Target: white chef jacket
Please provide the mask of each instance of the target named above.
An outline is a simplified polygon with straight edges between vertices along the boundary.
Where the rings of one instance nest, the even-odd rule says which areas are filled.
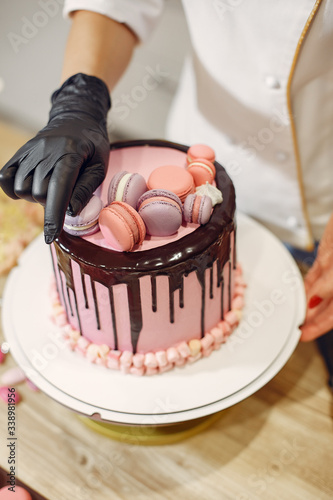
[[[186,0],[182,0],[192,42],[192,52],[186,61],[168,121],[167,138],[185,144],[206,143],[215,149],[217,158],[226,168],[236,187],[238,209],[259,220],[283,240],[301,248],[311,249],[314,240],[320,239],[333,207],[333,0]],[[98,12],[128,25],[140,40],[146,40],[163,9],[163,0],[66,0],[64,14],[80,9]]]

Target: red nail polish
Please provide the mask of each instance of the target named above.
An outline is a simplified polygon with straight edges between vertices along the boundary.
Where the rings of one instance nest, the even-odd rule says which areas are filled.
[[[311,309],[319,305],[323,300],[322,298],[317,295],[315,295],[311,297],[308,304],[308,307]]]

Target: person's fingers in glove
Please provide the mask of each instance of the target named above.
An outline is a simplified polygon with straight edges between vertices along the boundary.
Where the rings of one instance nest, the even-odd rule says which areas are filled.
[[[106,118],[110,105],[109,92],[104,82],[95,77],[82,74],[78,74],[69,78],[53,95],[49,121],[46,127],[18,151],[0,172],[0,185],[6,194],[14,199],[21,198],[31,201],[35,201],[45,206],[44,231],[46,243],[51,243],[61,232],[67,208],[73,216],[81,211],[105,176],[109,152],[109,144],[106,127]]]
[[[306,341],[312,340],[326,333],[333,328],[333,215],[326,227],[326,228],[318,249],[318,253],[315,261],[305,278],[305,287],[308,306],[304,323],[301,327],[302,333],[301,340]]]

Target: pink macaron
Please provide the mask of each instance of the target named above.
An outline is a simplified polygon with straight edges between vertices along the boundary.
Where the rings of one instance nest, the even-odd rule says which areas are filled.
[[[66,215],[64,223],[64,230],[68,233],[75,236],[87,236],[93,234],[99,230],[98,222],[99,214],[103,207],[103,203],[99,197],[94,194],[88,203],[78,215],[74,217]]]
[[[211,162],[215,162],[215,154],[214,150],[210,147],[204,144],[195,144],[190,147],[187,152],[187,162],[188,164],[193,161],[194,161],[200,158],[208,160]]]
[[[159,189],[153,189],[143,194],[138,201],[138,211],[146,226],[147,233],[153,236],[168,236],[173,234],[180,228],[182,221],[182,204],[180,198],[171,191]]]
[[[137,245],[141,245],[145,237],[146,231],[145,225],[142,219],[135,209],[128,204],[127,203],[115,201],[103,209],[100,214],[99,221],[100,229],[107,243],[115,250],[130,251]]]
[[[200,158],[195,160],[188,164],[187,171],[192,175],[196,187],[206,183],[212,184],[215,178],[216,170],[214,164],[210,161],[203,158]]]
[[[186,198],[183,209],[184,217],[186,222],[201,224],[205,224],[209,221],[212,211],[212,201],[210,197],[205,195],[201,196],[196,194],[191,194]]]
[[[119,201],[124,202],[135,208],[137,204],[139,198],[147,189],[146,182],[142,175],[135,173],[130,173],[126,171],[121,171],[113,177],[109,186],[108,193],[108,205],[115,201]]]
[[[179,197],[182,203],[189,194],[194,193],[195,189],[193,178],[183,167],[172,165],[168,165],[164,166],[161,166],[153,170],[150,175],[147,184],[149,190],[158,189],[171,191]]]

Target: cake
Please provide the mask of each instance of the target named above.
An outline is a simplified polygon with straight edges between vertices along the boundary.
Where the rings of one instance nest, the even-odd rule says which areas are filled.
[[[236,257],[235,190],[231,180],[222,166],[215,161],[216,176],[215,180],[216,186],[222,193],[223,201],[215,205],[209,221],[203,225],[184,223],[173,236],[146,236],[142,244],[130,252],[112,250],[108,245],[100,231],[88,236],[73,236],[64,231],[51,247],[55,284],[52,289],[53,311],[54,321],[62,327],[72,349],[83,354],[92,362],[137,375],[161,373],[208,355],[225,341],[240,320],[243,298],[244,284]],[[164,141],[150,140],[115,143],[110,146],[110,156],[107,176],[99,190],[103,205],[107,204],[108,187],[113,176],[122,170],[138,173],[147,179],[155,168],[169,164],[185,168],[188,147]]]

